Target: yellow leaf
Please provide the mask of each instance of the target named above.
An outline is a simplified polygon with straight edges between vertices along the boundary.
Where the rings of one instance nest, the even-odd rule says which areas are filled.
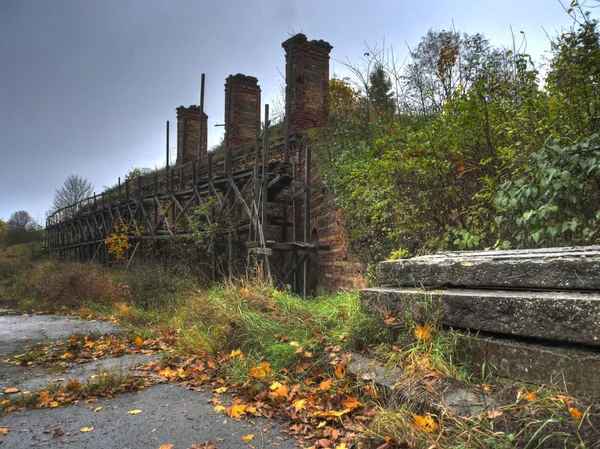
[[[139,336],[138,335],[134,341],[135,345],[139,347],[142,346],[143,342],[143,339]]]
[[[436,421],[432,417],[428,415],[424,416],[413,414],[413,426],[418,430],[423,431],[429,433],[434,432],[438,427]]]
[[[335,449],[347,449],[347,447],[345,443],[341,443],[340,445],[335,446]]]
[[[219,387],[221,388],[217,388],[215,391],[216,394],[221,394],[226,392],[228,388],[226,387]]]
[[[92,426],[90,427],[84,427],[80,429],[81,434],[82,433],[86,433],[94,430],[94,427]]]
[[[166,444],[159,446],[159,448],[157,449],[170,449],[174,448],[174,445],[172,444]]]
[[[244,356],[243,355],[242,351],[238,349],[239,350],[233,350],[230,355],[231,358],[240,357],[240,358]]]
[[[328,379],[326,380],[321,382],[319,386],[319,390],[324,391],[326,391],[330,389],[332,384],[333,379]]]
[[[297,401],[294,404],[295,409],[298,411],[306,409],[306,399],[301,399]]]
[[[69,352],[67,352],[64,354],[59,358],[64,359],[72,358],[73,356],[73,354]]]
[[[131,410],[127,412],[130,415],[136,415],[142,413],[142,410],[137,409],[135,410]]]
[[[414,334],[419,341],[427,341],[431,339],[431,332],[432,326],[428,325],[423,325],[425,326],[416,326],[415,331],[414,329]]]
[[[3,390],[4,394],[12,394],[20,392],[20,389],[16,387],[10,387]]]
[[[326,421],[323,421],[319,422],[319,423],[316,428],[319,429],[325,426],[326,425]]]
[[[102,407],[96,407],[94,410],[94,412],[98,412],[102,410]]]
[[[230,416],[233,418],[237,418],[243,414],[245,414],[246,408],[247,406],[242,404],[238,404],[238,405],[233,406],[230,412]]]
[[[283,385],[279,382],[276,381],[271,384],[270,389],[274,391],[281,387]]]
[[[51,408],[55,408],[59,406],[60,405],[59,402],[55,401],[51,401],[49,404]]]
[[[245,297],[247,297],[251,295],[251,294],[250,290],[246,288],[241,288],[239,292],[240,296]]]
[[[580,420],[582,416],[582,412],[578,409],[574,407],[570,407],[568,410],[572,418],[576,421]]]
[[[243,442],[244,441],[250,441],[254,438],[254,434],[249,434],[242,437]]]
[[[298,347],[301,345],[296,341],[292,341],[288,344],[291,346],[294,347]]]
[[[10,428],[8,427],[0,427],[0,435],[6,435],[10,432]]]
[[[350,412],[351,411],[349,408],[345,408],[345,409],[337,411],[336,410],[325,412],[323,412],[319,411],[314,413],[314,416],[322,416],[328,418],[340,417]]]
[[[217,412],[221,412],[225,410],[225,407],[221,405],[218,405],[214,407],[214,411]]]
[[[85,339],[84,346],[88,348],[92,348],[94,343],[93,342],[93,341],[88,339],[88,337],[85,337]]]

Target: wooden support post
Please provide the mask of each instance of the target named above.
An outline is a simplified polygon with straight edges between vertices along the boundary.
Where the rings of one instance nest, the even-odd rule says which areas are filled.
[[[209,196],[213,199],[210,210],[211,223],[215,223],[215,213],[214,196],[213,173],[213,153],[208,153],[207,168],[208,186]],[[212,271],[211,275],[213,283],[216,279],[216,254],[214,242],[214,233],[213,235],[212,254],[211,253],[212,265]]]
[[[200,104],[200,108],[199,131],[199,137],[198,141],[197,160],[199,160],[201,156],[202,151],[203,139],[203,125],[202,127],[204,112],[204,104],[205,82],[205,75],[203,72],[201,75]]]

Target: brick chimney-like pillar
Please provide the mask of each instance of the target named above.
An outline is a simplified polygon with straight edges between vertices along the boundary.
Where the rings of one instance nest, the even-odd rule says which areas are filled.
[[[329,43],[322,40],[316,40],[308,41],[304,34],[297,34],[281,44],[286,53],[286,99],[291,103],[285,107],[290,120],[289,127],[291,133],[298,132],[327,124],[329,119],[329,53],[333,47]]]
[[[240,74],[235,75],[231,75],[226,79],[225,90],[225,115],[226,147],[232,147],[248,141],[254,140],[260,131],[261,93],[257,78]]]
[[[177,113],[177,156],[176,165],[182,165],[197,159],[197,156],[200,132],[200,107],[193,105],[188,107],[181,106],[176,109]],[[202,132],[203,136],[202,140],[201,157],[207,154],[207,150],[208,146],[207,141],[208,136],[207,127],[207,122],[208,116],[203,113],[202,122]]]

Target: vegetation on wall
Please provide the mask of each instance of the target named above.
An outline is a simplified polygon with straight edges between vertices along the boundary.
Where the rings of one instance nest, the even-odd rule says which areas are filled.
[[[574,26],[550,41],[550,58],[545,66],[539,66],[515,42],[510,49],[494,47],[485,37],[450,31],[430,31],[410,53],[409,61],[400,68],[391,49],[369,50],[359,64],[348,66],[354,76],[347,79],[332,79],[330,86],[332,126],[313,135],[324,175],[347,222],[350,241],[367,263],[397,255],[410,255],[447,249],[505,248],[598,243],[600,179],[600,34],[597,23],[574,4]]]

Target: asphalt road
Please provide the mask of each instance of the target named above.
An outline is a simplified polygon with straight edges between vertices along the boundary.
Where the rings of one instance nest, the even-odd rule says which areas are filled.
[[[219,449],[247,448],[297,448],[296,442],[282,432],[283,426],[275,420],[257,419],[235,420],[213,410],[214,405],[208,402],[212,397],[211,392],[199,392],[173,384],[160,384],[134,393],[124,394],[112,399],[100,399],[97,403],[86,404],[81,402],[65,407],[36,409],[0,414],[0,427],[9,428],[8,434],[0,436],[0,449],[36,448],[131,449],[158,448],[162,445],[173,444],[172,449],[185,449],[195,444],[201,445],[206,441],[210,441]],[[32,370],[6,362],[9,356],[26,352],[28,346],[36,342],[48,342],[66,339],[73,334],[98,334],[117,333],[121,330],[117,326],[104,322],[81,320],[71,317],[6,315],[0,317],[0,385],[2,390],[8,386],[29,385],[43,386],[43,382],[35,381],[49,375],[42,367]],[[66,378],[78,376],[68,372],[60,375]],[[243,441],[242,436],[255,435],[250,441]],[[137,414],[127,414],[132,410],[142,410]],[[223,402],[228,402],[226,395],[221,395]],[[114,362],[105,362],[101,369],[106,369],[106,365]],[[0,401],[8,396],[0,394]],[[119,359],[113,359],[115,364],[120,363]],[[81,366],[73,368],[81,371]],[[94,430],[82,432],[86,428]]]

